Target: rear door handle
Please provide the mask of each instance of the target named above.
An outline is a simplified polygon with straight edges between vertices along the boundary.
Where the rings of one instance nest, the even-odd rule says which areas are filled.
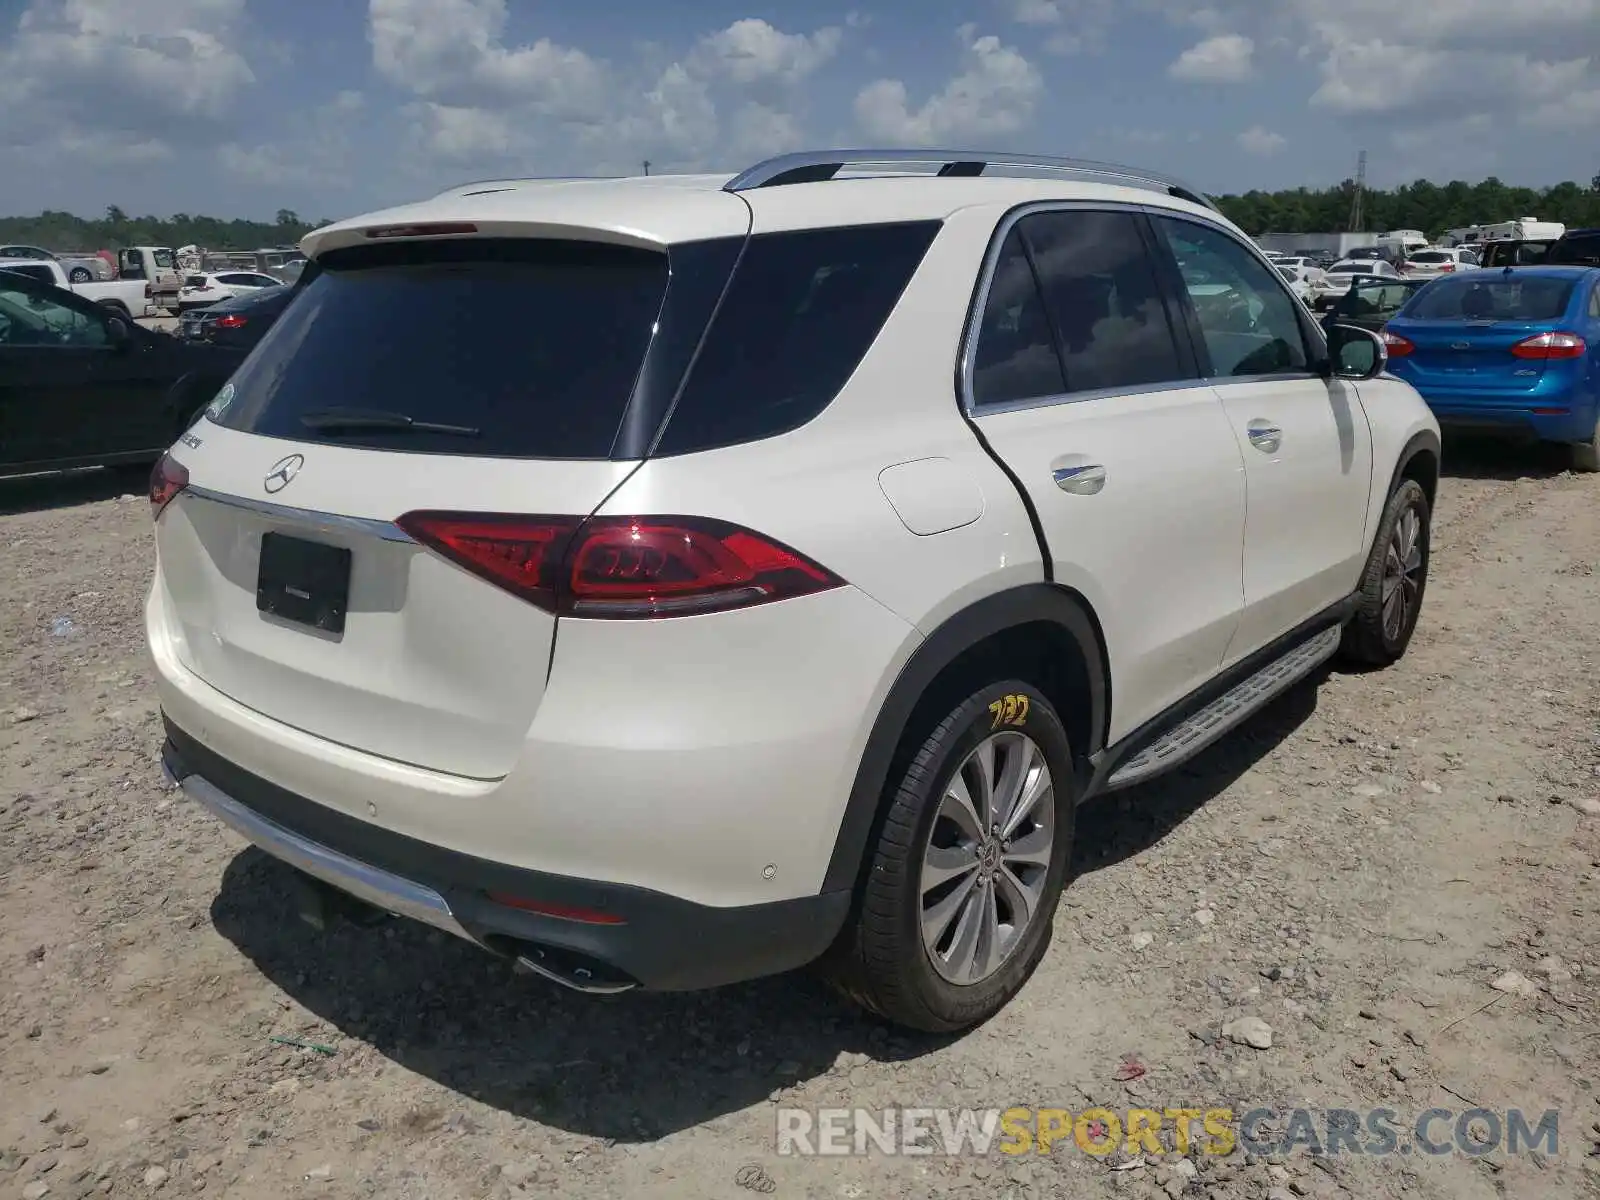
[[[1086,464],[1059,468],[1052,471],[1052,476],[1057,486],[1062,490],[1073,494],[1088,495],[1096,494],[1104,488],[1107,477],[1105,467],[1097,464]]]
[[[1247,435],[1252,445],[1264,452],[1271,453],[1279,449],[1282,442],[1282,430],[1278,427],[1260,419],[1249,421],[1247,428]]]

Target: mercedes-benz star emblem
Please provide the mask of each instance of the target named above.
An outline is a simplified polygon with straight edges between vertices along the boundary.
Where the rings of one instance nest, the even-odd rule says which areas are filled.
[[[285,457],[273,465],[264,479],[264,488],[269,493],[276,493],[286,488],[304,464],[304,456],[297,453]]]

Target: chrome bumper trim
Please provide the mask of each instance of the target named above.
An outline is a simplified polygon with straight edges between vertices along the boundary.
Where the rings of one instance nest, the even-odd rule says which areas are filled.
[[[183,792],[261,850],[319,880],[384,911],[415,920],[469,941],[477,942],[456,919],[446,900],[433,889],[354,859],[290,831],[247,808],[197,774],[178,779],[164,762],[162,771],[167,782]]]

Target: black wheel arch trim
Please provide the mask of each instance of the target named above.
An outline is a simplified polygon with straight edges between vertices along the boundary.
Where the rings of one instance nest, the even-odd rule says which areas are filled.
[[[1055,584],[1040,581],[990,595],[957,612],[934,630],[918,647],[901,670],[880,708],[867,740],[845,808],[821,891],[853,890],[857,886],[871,835],[883,809],[883,795],[892,763],[917,704],[940,673],[975,644],[1011,628],[1043,622],[1057,626],[1073,638],[1083,656],[1089,690],[1091,745],[1073,747],[1073,753],[1085,765],[1103,746],[1109,702],[1105,656],[1095,618],[1087,602],[1075,592]]]
[[[1436,480],[1442,468],[1442,445],[1440,437],[1432,430],[1424,429],[1412,435],[1397,458],[1393,473],[1382,499],[1382,506],[1386,506],[1398,488],[1407,470],[1420,453],[1429,452],[1433,454],[1436,466]],[[1369,554],[1384,531],[1374,525],[1369,543]],[[1430,508],[1437,492],[1429,497]],[[1378,515],[1381,520],[1382,512],[1381,506]]]

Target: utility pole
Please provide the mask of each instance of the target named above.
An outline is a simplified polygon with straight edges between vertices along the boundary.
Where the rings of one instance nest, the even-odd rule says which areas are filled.
[[[1347,224],[1348,232],[1361,232],[1364,219],[1363,206],[1367,164],[1367,151],[1364,149],[1359,152],[1357,170],[1351,207]]]
[[[645,176],[649,176],[650,172],[651,162],[649,159],[643,159],[643,167]]]

